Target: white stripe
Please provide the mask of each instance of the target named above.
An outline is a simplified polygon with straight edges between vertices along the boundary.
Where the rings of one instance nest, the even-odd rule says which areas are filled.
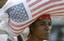
[[[29,8],[31,9],[35,8],[41,4],[42,4],[42,1],[36,4]]]
[[[10,21],[14,24],[18,25],[22,25],[30,21],[31,20],[33,19],[29,19],[23,22],[18,23],[13,21],[13,20],[10,19]]]
[[[47,10],[40,13],[34,17],[32,18],[35,18],[42,15],[43,14],[47,14],[49,10],[50,11],[55,9],[64,8],[64,6],[58,6],[60,7],[55,7]]]
[[[63,1],[59,1],[61,2],[52,3],[42,7],[32,13],[33,14],[42,10],[50,6],[52,6],[58,4],[64,3]]]
[[[64,6],[60,6],[52,8],[51,8],[47,10],[42,12],[43,13],[47,12],[47,14],[49,10],[50,11],[56,9],[64,8]]]
[[[16,31],[11,28],[10,29],[15,33],[19,33],[24,31],[24,29],[17,31]]]
[[[35,21],[35,20],[25,25],[21,28],[17,27],[17,28],[13,26],[12,27],[11,30],[16,33],[18,33],[22,32],[22,30],[19,30],[19,29],[21,29],[29,25]],[[20,31],[14,31],[12,28],[13,28],[17,29]]]
[[[42,1],[34,5],[29,9],[31,9],[35,8],[41,4],[43,4],[49,1],[50,0],[43,0],[45,1],[42,0]]]
[[[34,22],[36,19],[32,20],[34,21],[29,20],[32,21],[28,23],[21,27],[15,27],[10,23],[9,24],[14,27],[12,27],[12,28],[17,29],[22,29],[27,26]]]
[[[54,14],[49,14],[52,16],[64,16],[64,13],[56,13]]]
[[[64,12],[62,13],[52,13],[49,15],[58,16],[64,16]]]
[[[38,0],[30,0],[32,1],[28,2],[28,4],[32,4],[34,2]]]
[[[56,10],[58,11],[54,10],[56,11],[48,12],[49,14],[59,12],[64,12],[64,10]]]

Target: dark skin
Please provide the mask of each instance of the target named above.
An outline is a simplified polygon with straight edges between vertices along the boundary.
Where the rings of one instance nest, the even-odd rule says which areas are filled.
[[[7,1],[8,0],[0,0],[0,8],[2,8],[5,4]]]
[[[40,27],[45,27],[43,26],[39,27],[40,28],[37,27],[38,28],[32,31],[35,31],[31,33],[33,33],[32,36],[33,40],[32,38],[33,41],[38,41],[47,40],[48,38],[48,31],[44,30],[45,29]]]
[[[41,22],[44,20],[38,20],[36,21],[30,25],[31,28],[30,29],[31,33],[32,41],[39,41],[48,40],[48,35],[49,37],[48,33],[49,34],[48,30],[50,29],[48,27],[50,26],[48,24]]]

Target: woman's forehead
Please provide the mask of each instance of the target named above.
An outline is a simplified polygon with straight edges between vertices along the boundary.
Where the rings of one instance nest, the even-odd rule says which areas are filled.
[[[42,25],[47,24],[49,23],[49,20],[47,19],[43,19],[45,20],[38,20],[34,23],[39,24],[44,24]]]

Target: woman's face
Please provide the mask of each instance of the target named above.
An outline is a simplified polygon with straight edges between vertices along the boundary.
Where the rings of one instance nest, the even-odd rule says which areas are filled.
[[[35,29],[34,30],[34,35],[39,38],[44,39],[48,39],[48,30],[44,28],[48,26],[40,26]]]
[[[37,37],[41,39],[47,40],[49,35],[47,34],[49,34],[48,29],[49,31],[49,26],[47,25],[43,25],[40,23],[39,22],[39,21],[36,22],[37,28],[36,26],[33,30],[33,34]]]

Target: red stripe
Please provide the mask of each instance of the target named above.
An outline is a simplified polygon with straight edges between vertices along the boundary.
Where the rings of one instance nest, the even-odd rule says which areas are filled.
[[[19,31],[21,32],[16,32],[16,30],[15,30],[10,26],[12,28],[10,28],[13,33],[18,34],[23,31],[22,30],[24,31],[25,28],[28,28],[26,27],[24,27],[24,28]]]
[[[48,3],[42,4],[31,10],[31,12],[33,12],[42,7],[46,5],[49,5],[50,3],[51,2],[46,2]],[[64,6],[64,3],[60,4],[57,4],[46,8],[50,8],[53,7],[57,5],[62,5],[63,4]]]
[[[30,4],[29,3],[29,7],[31,7],[36,4],[42,1],[43,0],[36,0],[36,1]]]
[[[64,8],[58,8],[60,9],[56,9],[46,12],[44,13],[46,14],[50,14],[47,12],[51,12],[60,10],[64,10]],[[56,14],[56,13],[55,12],[55,14]]]
[[[11,26],[11,24],[8,25],[12,28],[12,30],[16,31],[20,31],[24,29],[25,28],[16,29],[16,27]]]
[[[26,28],[28,26],[30,25],[25,26],[24,24],[25,27],[21,26],[22,27],[24,28],[21,28],[17,27],[17,28],[13,26],[12,27],[10,23],[9,26],[15,31],[19,31]],[[17,29],[18,28],[20,29]]]
[[[53,16],[64,16],[64,15],[50,15]],[[55,12],[55,14],[56,14],[56,13]]]
[[[12,29],[14,28],[11,28],[12,32],[16,34],[18,34],[22,32],[23,31],[18,32],[14,32],[16,31]],[[25,29],[26,27],[27,29],[27,26],[22,29],[21,30]]]
[[[18,34],[21,32],[22,32],[23,29],[27,28],[27,26],[19,30],[13,28],[11,27],[13,26],[9,25],[11,28],[10,28],[13,33]],[[19,32],[14,32],[16,31],[21,31]]]
[[[45,14],[50,14],[47,12],[51,12],[60,10],[64,10],[64,8],[58,8],[60,9],[56,9],[49,11],[45,12]]]
[[[32,20],[22,25],[20,23],[19,25],[15,24],[10,21],[9,21],[11,25],[12,23],[12,26],[19,27],[21,27],[35,20],[35,19]]]
[[[27,3],[31,1],[32,0],[26,0]]]
[[[38,6],[37,7],[32,9],[31,12],[33,12],[38,9],[50,3],[51,2],[47,2],[47,3],[42,4]]]
[[[62,1],[64,0],[49,0],[52,2]]]
[[[39,5],[35,8],[30,11],[32,12],[44,6],[54,2],[61,1],[59,0],[53,0],[49,1],[43,4]]]
[[[64,13],[64,12],[56,12],[55,13],[51,13],[51,14],[55,14],[58,13],[56,14],[60,13]]]
[[[52,13],[51,16],[64,16],[64,12],[62,13]]]
[[[19,33],[21,32],[16,33],[18,32],[14,32],[18,30],[16,29],[15,29],[10,26],[13,32],[14,33],[18,34]],[[20,30],[24,29],[28,26],[23,27],[25,28],[19,29]]]
[[[42,1],[45,1],[43,0],[37,0],[37,1],[30,4],[29,3],[29,7],[31,7],[36,4]],[[47,2],[43,5],[46,5],[46,3],[51,3],[59,1],[63,1],[61,0],[51,0]]]
[[[13,26],[10,26],[12,30],[13,33],[20,34],[18,33],[22,32],[23,29],[27,28],[27,26],[26,26],[23,28],[18,30],[19,29],[15,29],[11,27]],[[21,31],[19,32],[14,32],[16,31]]]
[[[12,30],[13,33],[18,34],[22,31],[19,30],[22,30],[28,27],[26,25],[24,28],[17,30],[19,29],[15,29],[10,26]],[[21,31],[19,32],[14,32],[16,31]],[[35,19],[34,18],[34,20],[35,20]]]
[[[57,6],[61,6],[64,5],[64,3],[60,4],[58,4],[45,8],[45,9],[38,12],[32,15],[34,17],[40,13],[44,11]]]
[[[14,32],[18,30],[16,29],[15,29],[10,26],[13,32],[17,34],[21,32],[22,31],[18,32]],[[27,26],[23,27],[25,28],[19,29],[20,30],[27,28]]]
[[[56,9],[46,12],[46,13],[54,11],[63,10],[64,10],[64,8],[58,8],[60,9]]]
[[[13,29],[18,31],[19,30],[24,29],[24,27],[22,28],[19,27],[22,27],[21,25],[19,26],[15,26],[17,25],[11,24],[15,27],[18,27],[20,28],[18,29],[13,28]],[[36,20],[34,19],[32,20],[29,22],[28,22],[25,24],[23,26],[27,25],[28,26],[27,24],[31,23],[33,20]],[[11,26],[11,28],[12,28],[12,27]]]

